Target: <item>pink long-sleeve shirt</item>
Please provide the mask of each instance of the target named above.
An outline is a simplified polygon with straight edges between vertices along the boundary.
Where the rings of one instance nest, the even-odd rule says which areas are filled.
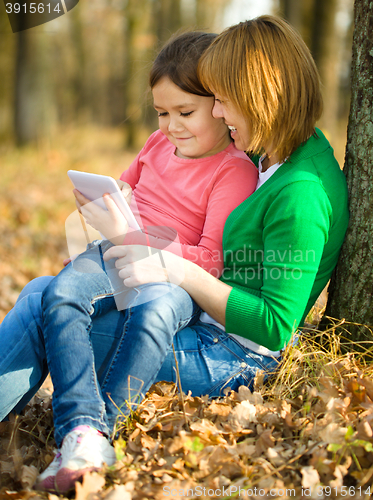
[[[185,258],[197,264],[217,277],[221,275],[223,268],[222,236],[225,222],[229,213],[255,191],[258,175],[256,167],[244,153],[236,149],[233,143],[219,153],[212,156],[198,159],[185,159],[175,156],[175,147],[159,129],[152,134],[129,168],[122,174],[121,179],[131,185],[133,194],[130,207],[147,236],[145,243],[139,232],[129,231],[125,238],[124,244],[146,244],[180,254]]]

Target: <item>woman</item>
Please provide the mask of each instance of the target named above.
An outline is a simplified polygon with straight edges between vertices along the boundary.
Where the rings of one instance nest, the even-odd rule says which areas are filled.
[[[228,217],[223,235],[224,273],[218,280],[193,263],[163,251],[168,273],[150,258],[137,259],[143,248],[135,245],[114,247],[105,252],[104,259],[117,258],[116,265],[127,288],[151,282],[169,281],[177,283],[186,291],[185,300],[194,300],[204,311],[196,322],[176,333],[173,339],[183,390],[199,395],[219,396],[226,387],[236,389],[243,384],[250,386],[257,370],[273,371],[280,361],[281,353],[327,283],[336,264],[348,222],[347,191],[345,179],[334,157],[329,143],[315,125],[321,114],[322,104],[318,74],[309,51],[297,33],[283,20],[270,16],[264,16],[229,28],[223,32],[206,51],[200,64],[200,76],[205,86],[215,94],[214,116],[224,118],[238,149],[262,155],[258,160],[259,176],[257,190]],[[110,318],[104,314],[94,320],[92,335],[98,373],[104,372],[116,343],[115,334],[123,329],[123,314],[112,310]],[[158,352],[140,352],[128,361],[147,363],[147,378],[141,390],[145,392],[152,380],[175,380],[174,355],[169,344],[161,369],[149,377],[150,368]],[[45,358],[39,337],[33,350],[29,377],[34,376],[33,384],[37,385],[41,379]],[[99,330],[113,339],[96,345]],[[28,333],[37,337],[35,326]]]

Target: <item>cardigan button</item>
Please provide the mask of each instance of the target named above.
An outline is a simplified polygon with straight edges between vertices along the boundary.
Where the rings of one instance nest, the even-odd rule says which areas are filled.
[[[239,365],[243,368],[245,368],[247,365],[247,363],[243,362]]]
[[[218,338],[214,338],[213,341],[215,343],[216,343],[220,340]]]

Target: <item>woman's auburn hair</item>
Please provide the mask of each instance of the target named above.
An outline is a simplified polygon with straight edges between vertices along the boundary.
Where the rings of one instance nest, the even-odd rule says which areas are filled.
[[[221,33],[206,50],[199,62],[199,77],[203,85],[212,92],[231,102],[246,119],[250,133],[250,140],[246,150],[255,154],[261,153],[264,148],[269,156],[278,155],[279,161],[284,161],[299,145],[307,140],[315,131],[315,125],[322,113],[322,99],[319,75],[311,53],[299,34],[283,19],[273,16],[265,15],[228,28]]]

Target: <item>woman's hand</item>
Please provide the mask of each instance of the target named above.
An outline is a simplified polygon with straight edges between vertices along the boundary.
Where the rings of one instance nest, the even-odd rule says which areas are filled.
[[[117,258],[115,266],[119,271],[118,276],[122,278],[125,286],[129,287],[133,287],[152,282],[171,282],[175,284],[180,284],[184,276],[184,259],[181,258],[169,252],[156,249],[140,245],[126,245],[113,247],[106,251],[103,255],[105,262],[113,258]]]
[[[76,189],[74,189],[73,192],[76,199],[76,206],[88,224],[98,231],[107,239],[115,245],[121,244],[128,230],[128,224],[125,218],[110,195],[106,194],[103,195],[103,199],[107,210],[103,209],[95,203],[86,198],[85,196]]]
[[[200,307],[221,324],[225,326],[225,314],[227,303],[232,287],[214,277],[196,264],[165,250],[161,251],[150,247],[138,245],[119,245],[111,248],[105,252],[103,257],[106,262],[112,258],[117,258],[115,266],[119,271],[119,275],[127,287],[133,287],[152,282],[163,282],[167,281],[180,286],[195,300]]]

